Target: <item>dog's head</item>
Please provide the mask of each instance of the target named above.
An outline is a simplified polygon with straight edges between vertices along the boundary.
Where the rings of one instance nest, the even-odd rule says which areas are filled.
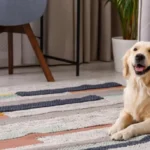
[[[138,42],[129,50],[128,50],[123,58],[123,74],[125,78],[126,76],[126,78],[130,76],[130,75],[134,75],[140,77],[146,76],[146,73],[147,75],[149,71],[150,73],[150,42]]]

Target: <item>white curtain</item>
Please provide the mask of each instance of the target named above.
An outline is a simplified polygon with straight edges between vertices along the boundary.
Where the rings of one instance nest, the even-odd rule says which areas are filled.
[[[106,1],[98,0],[80,0],[81,6],[80,13],[81,11],[81,16],[80,25],[81,29],[80,38],[80,56],[81,54],[80,61],[83,62],[88,62],[101,60],[102,61],[112,61],[111,41],[111,37],[121,35],[120,30],[120,23],[117,15],[115,11],[112,7],[110,3],[105,6]],[[77,4],[75,0],[48,0],[48,6],[45,19],[46,19],[46,28],[47,34],[46,38],[47,42],[47,53],[50,55],[67,59],[71,60],[75,60],[76,40],[76,36]],[[52,60],[48,62],[50,64],[61,63]]]
[[[150,41],[150,14],[149,16],[150,12],[150,0],[139,0],[139,12],[138,27],[138,39],[141,41]]]
[[[72,60],[74,59],[74,33],[73,26],[75,26],[74,21],[74,5],[73,0],[49,0],[48,3],[46,15],[45,21],[46,19],[46,25],[45,29],[47,33],[46,40],[47,50],[47,54],[53,56],[67,59]],[[49,60],[49,64],[54,64],[63,63],[61,62],[55,61],[53,60]]]

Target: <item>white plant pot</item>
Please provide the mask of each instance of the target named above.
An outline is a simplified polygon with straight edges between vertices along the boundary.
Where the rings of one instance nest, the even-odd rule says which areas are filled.
[[[136,40],[125,40],[121,37],[113,37],[112,40],[112,44],[114,59],[115,70],[116,72],[120,72],[121,74],[122,70],[122,59],[127,50],[128,50],[138,41]]]

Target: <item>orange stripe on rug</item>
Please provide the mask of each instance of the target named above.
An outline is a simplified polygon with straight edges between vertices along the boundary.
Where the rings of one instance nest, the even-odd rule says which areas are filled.
[[[38,137],[39,138],[50,136],[53,136],[66,134],[78,132],[90,131],[91,130],[104,128],[109,127],[112,125],[110,124],[104,124],[106,125],[91,126],[91,127],[76,129],[67,131],[63,131],[52,133],[48,133],[44,134],[42,133],[38,133],[27,135],[26,136],[14,139],[12,139],[0,141],[0,150],[5,149],[11,148],[15,148],[19,147],[32,145],[35,144],[40,144],[43,142],[38,141]]]
[[[120,86],[120,87],[106,88],[96,89],[86,90],[80,91],[70,92],[70,93],[75,94],[88,92],[103,91],[106,91],[117,90],[121,89],[119,90],[126,88],[124,86]]]
[[[3,113],[0,113],[0,121],[1,119],[5,119],[10,118],[8,116]]]

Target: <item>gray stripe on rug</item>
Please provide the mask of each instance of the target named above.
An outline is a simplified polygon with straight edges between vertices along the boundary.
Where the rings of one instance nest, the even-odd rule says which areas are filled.
[[[75,98],[73,97],[79,98],[89,95],[95,95],[103,97],[108,96],[122,95],[123,93],[123,89],[115,89],[115,88],[108,91],[107,89],[106,91],[104,90],[98,91],[100,90],[84,92],[82,94],[82,92],[71,94],[65,95],[61,96],[63,95],[58,95],[54,97],[53,97],[50,95],[47,97],[38,97],[40,96],[34,97],[21,97],[21,99],[15,101],[11,101],[11,98],[9,102],[7,101],[3,101],[1,102],[0,100],[0,106],[8,106],[12,105],[27,104],[36,102],[49,101],[53,101],[55,97],[55,99],[58,99],[64,100],[66,99],[70,99]],[[18,99],[18,97],[15,98]]]
[[[40,95],[55,94],[69,92],[81,91],[86,90],[98,89],[107,88],[118,87],[122,86],[121,84],[114,82],[108,82],[108,83],[93,85],[84,85],[73,87],[62,88],[56,89],[47,89],[43,90],[31,91],[27,91],[29,92],[24,91],[16,92],[16,95],[23,96],[35,96]]]
[[[0,112],[9,112],[22,110],[33,109],[38,108],[49,107],[63,105],[69,104],[82,103],[86,102],[97,101],[103,99],[102,97],[95,95],[91,95],[83,97],[79,98],[76,98],[68,99],[61,101],[63,100],[58,99],[51,101],[47,101],[34,103],[26,104],[16,105],[8,106],[4,106],[0,107]]]
[[[149,142],[150,142],[150,136],[147,136],[142,139],[138,141],[132,141],[128,140],[130,141],[126,141],[126,143],[120,143],[112,145],[102,146],[94,148],[89,148],[85,150],[105,150],[114,149],[126,147],[133,146],[139,144],[137,145],[142,144]]]

